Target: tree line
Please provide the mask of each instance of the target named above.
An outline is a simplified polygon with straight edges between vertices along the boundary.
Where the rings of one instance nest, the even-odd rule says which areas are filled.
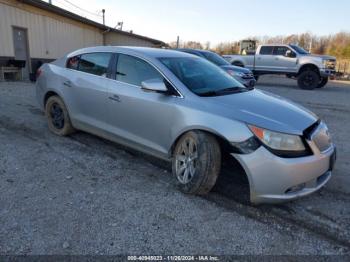
[[[249,37],[246,39],[257,40],[259,44],[283,43],[284,44],[297,44],[306,50],[310,51],[315,54],[326,54],[334,56],[340,59],[350,59],[350,33],[346,32],[340,32],[332,35],[324,36],[318,36],[308,32],[300,34],[295,34],[284,36],[257,36]],[[211,47],[210,42],[202,43],[194,41],[187,41],[179,43],[179,48],[190,48],[212,50],[222,55],[225,54],[238,54],[240,50],[239,41],[225,42],[220,43],[213,47]],[[173,48],[177,47],[177,42],[172,42],[168,45]]]

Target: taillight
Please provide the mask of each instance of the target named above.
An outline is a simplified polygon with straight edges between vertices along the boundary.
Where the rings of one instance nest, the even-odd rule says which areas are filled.
[[[38,70],[37,68],[36,75],[36,79],[37,79],[41,76],[42,72],[43,71],[39,68]]]

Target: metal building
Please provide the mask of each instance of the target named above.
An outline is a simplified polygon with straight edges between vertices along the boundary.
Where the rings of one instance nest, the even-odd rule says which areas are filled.
[[[35,72],[40,63],[51,61],[58,58],[71,51],[84,47],[102,45],[126,45],[137,46],[160,47],[166,45],[162,41],[131,33],[111,28],[80,16],[58,7],[39,0],[0,0],[0,80],[4,76],[3,72],[9,72],[13,71],[17,68],[24,67],[21,71],[21,78],[28,79],[31,73]]]

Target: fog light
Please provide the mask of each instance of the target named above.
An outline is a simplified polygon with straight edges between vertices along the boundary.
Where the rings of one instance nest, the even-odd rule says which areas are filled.
[[[301,184],[300,184],[296,186],[290,188],[285,191],[286,195],[287,194],[295,193],[304,189],[306,185],[305,183]]]

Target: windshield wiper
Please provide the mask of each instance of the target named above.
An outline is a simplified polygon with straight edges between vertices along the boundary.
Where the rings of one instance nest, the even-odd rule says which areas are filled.
[[[246,92],[247,91],[251,90],[253,89],[242,87],[229,87],[231,88],[226,88],[218,90],[213,90],[201,93],[198,93],[198,95],[205,97],[215,96],[219,96],[224,95],[238,93]]]
[[[235,93],[239,93],[248,91],[248,89],[244,87],[229,87],[231,88],[227,88],[219,90],[216,91],[217,94]]]

